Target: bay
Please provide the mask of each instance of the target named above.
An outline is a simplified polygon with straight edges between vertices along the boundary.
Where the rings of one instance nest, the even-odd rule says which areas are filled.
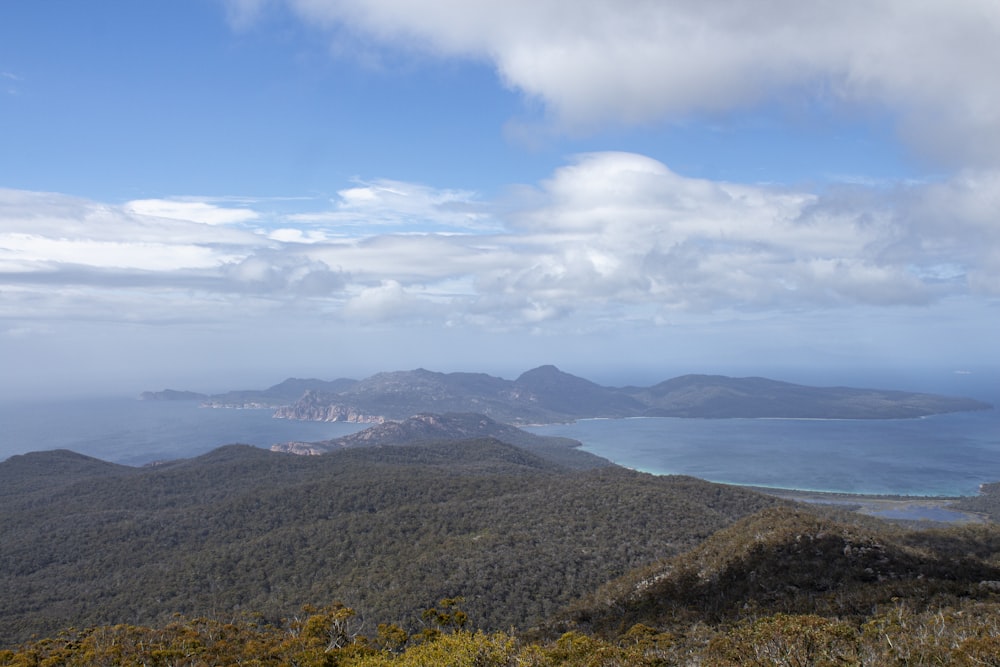
[[[898,420],[705,419],[651,418],[617,420],[583,420],[570,424],[530,427],[535,434],[571,437],[582,442],[584,449],[626,467],[657,474],[683,474],[721,483],[841,493],[936,496],[975,495],[982,483],[1000,481],[1000,411],[990,410]]]
[[[722,483],[845,493],[940,496],[974,495],[982,483],[1000,481],[1000,411],[990,410],[903,420],[826,420],[649,418],[613,420],[582,420],[572,423],[529,427],[533,433],[570,437],[582,442],[584,449],[624,466],[656,474],[682,474]],[[362,424],[305,422],[271,418],[272,410],[201,409],[195,401],[141,401],[131,398],[0,402],[0,460],[30,451],[68,449],[107,461],[136,466],[158,461],[198,456],[224,444],[241,443],[267,448],[278,442],[324,440],[364,429]]]

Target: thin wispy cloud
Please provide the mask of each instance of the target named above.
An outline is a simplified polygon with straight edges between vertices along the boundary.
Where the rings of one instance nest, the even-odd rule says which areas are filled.
[[[488,207],[472,192],[450,189],[439,189],[422,185],[384,179],[368,182],[360,181],[353,186],[339,190],[329,209],[291,215],[287,219],[295,223],[310,224],[333,235],[340,233],[356,233],[360,229],[367,229],[381,233],[390,230],[401,232],[425,231],[444,232],[449,230],[466,231],[497,229],[497,223],[492,220]]]
[[[207,202],[176,199],[144,199],[131,201],[124,206],[125,210],[144,216],[157,217],[208,224],[223,224],[252,221],[259,217],[255,211],[245,208],[222,207]]]
[[[22,81],[22,77],[8,71],[0,71],[0,78],[6,82],[6,86],[5,91],[8,95],[13,96],[19,95],[20,91],[16,84]]]

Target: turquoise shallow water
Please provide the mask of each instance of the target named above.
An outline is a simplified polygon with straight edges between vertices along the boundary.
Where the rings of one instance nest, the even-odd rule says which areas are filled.
[[[792,420],[724,420],[670,419],[584,420],[577,423],[532,427],[534,433],[567,436],[582,441],[585,449],[628,467],[660,474],[684,474],[719,482],[836,492],[920,495],[972,495],[983,482],[1000,481],[1000,411],[994,410],[906,420],[868,421]],[[0,459],[30,451],[65,448],[102,459],[131,465],[199,455],[221,445],[238,442],[264,447],[290,440],[321,440],[361,430],[362,425],[275,420],[267,410],[205,409],[192,402],[146,402],[127,398],[42,402],[0,403]]]

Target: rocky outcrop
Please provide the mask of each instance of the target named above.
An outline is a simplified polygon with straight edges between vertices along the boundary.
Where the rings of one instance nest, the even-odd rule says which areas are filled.
[[[317,443],[301,442],[290,442],[275,444],[270,447],[270,451],[307,456],[313,456],[325,454],[332,450],[322,446]]]
[[[350,379],[340,379],[332,381],[309,379],[289,378],[264,390],[246,390],[232,391],[208,397],[202,405],[208,407],[254,409],[268,408],[272,409],[287,406],[294,403],[307,392],[320,392],[332,394],[350,389],[357,381]]]
[[[251,400],[239,402],[231,402],[216,400],[206,400],[201,403],[201,407],[209,408],[230,409],[257,410],[266,409],[271,410],[275,409],[275,405],[269,401],[257,401]]]
[[[319,392],[307,391],[294,405],[279,407],[274,414],[274,418],[292,419],[327,422],[370,423],[376,424],[383,423],[388,420],[384,415],[370,414],[356,407],[338,402],[338,395],[332,395]]]

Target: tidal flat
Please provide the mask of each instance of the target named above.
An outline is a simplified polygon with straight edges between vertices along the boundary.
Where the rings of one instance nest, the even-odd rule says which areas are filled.
[[[793,501],[821,505],[833,505],[877,518],[903,521],[953,524],[988,523],[989,519],[985,515],[954,507],[963,497],[937,497],[853,494],[752,487],[745,487],[759,492]]]

